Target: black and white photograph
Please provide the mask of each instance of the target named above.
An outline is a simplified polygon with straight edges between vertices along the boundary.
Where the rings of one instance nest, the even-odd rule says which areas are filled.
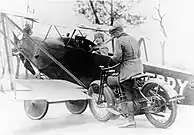
[[[194,119],[193,115],[194,109],[194,64],[192,58],[194,58],[193,47],[194,14],[193,0],[0,0],[0,120],[0,135],[69,135],[73,134],[80,135],[106,134],[107,135],[123,135],[127,134],[134,135],[192,135],[193,131]]]

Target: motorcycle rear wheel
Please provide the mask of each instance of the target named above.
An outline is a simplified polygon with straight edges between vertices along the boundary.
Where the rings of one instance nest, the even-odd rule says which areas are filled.
[[[153,117],[156,116],[150,112],[149,114],[149,112],[145,114],[147,119],[148,119],[148,121],[156,127],[159,128],[167,128],[171,126],[175,121],[177,114],[177,102],[175,101],[171,102],[167,102],[167,104],[165,110],[163,110],[164,114],[166,110],[169,109],[171,111],[170,114],[169,118],[165,121],[165,122],[158,119],[156,119],[160,117],[161,116],[157,116],[157,118]],[[161,88],[163,87],[156,83],[151,83],[147,85],[147,87],[146,85],[144,89],[148,90],[147,91],[146,97],[149,97],[150,95],[150,93],[149,93],[151,89],[152,89],[156,87]],[[165,100],[169,95],[167,93],[163,93],[159,96],[162,96]],[[156,101],[158,103],[161,101],[158,101],[160,100]],[[163,113],[161,112],[163,111],[159,112],[159,113]],[[165,91],[164,88],[163,91]]]

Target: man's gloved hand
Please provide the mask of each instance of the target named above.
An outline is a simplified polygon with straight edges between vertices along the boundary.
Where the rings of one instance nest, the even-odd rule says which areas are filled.
[[[112,66],[116,65],[118,63],[116,61],[112,59],[112,55],[109,60],[109,65],[108,63],[109,67]]]

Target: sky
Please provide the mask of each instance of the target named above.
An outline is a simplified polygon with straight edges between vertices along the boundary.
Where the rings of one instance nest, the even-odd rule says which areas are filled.
[[[185,68],[190,71],[194,72],[194,64],[191,59],[194,58],[194,47],[192,39],[193,37],[194,24],[193,13],[194,13],[193,2],[192,0],[143,0],[140,4],[134,6],[131,11],[132,12],[147,16],[147,19],[145,23],[139,27],[133,28],[130,27],[126,29],[127,32],[133,35],[138,38],[143,37],[150,39],[146,39],[146,44],[148,52],[149,62],[157,65],[161,65],[161,48],[160,41],[166,41],[165,54],[165,60],[167,65],[171,67],[181,67]],[[27,6],[28,2],[31,8],[31,9],[35,9],[34,17],[41,19],[41,21],[45,23],[56,24],[66,26],[66,31],[71,32],[76,24],[80,24],[91,25],[83,16],[78,15],[74,12],[73,7],[75,0],[13,0],[0,0],[0,9],[12,12],[20,13],[25,14]],[[158,3],[162,4],[161,5],[161,12],[167,14],[164,18],[164,25],[167,31],[168,39],[165,39],[160,30],[160,26],[158,22],[153,19],[153,17],[157,18],[158,15],[154,7],[158,7]],[[47,31],[49,26],[44,24],[36,28],[37,34],[41,35],[45,35],[46,31]],[[87,35],[92,38],[91,34]],[[64,30],[60,29],[62,32]]]

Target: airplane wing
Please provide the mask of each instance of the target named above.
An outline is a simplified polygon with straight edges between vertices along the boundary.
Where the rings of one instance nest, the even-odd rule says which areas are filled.
[[[107,32],[108,32],[108,29],[107,30],[108,27],[107,25],[107,28],[102,28],[98,26],[99,27],[90,27],[82,25],[78,25],[77,27],[81,29],[91,30],[94,31]]]
[[[108,33],[110,28],[112,27],[107,25],[92,24],[91,24],[87,26],[82,24],[79,25],[77,25],[78,30],[79,29],[80,29],[84,30],[83,29],[87,30],[96,31],[97,33],[97,31],[101,32]]]
[[[4,13],[5,14],[14,16],[23,18],[31,21],[36,22],[38,23],[39,21],[37,18],[28,16],[29,15],[23,14],[15,13],[2,10],[0,10],[0,13]]]
[[[79,100],[84,99],[91,99],[91,97],[84,93],[88,90],[76,84],[63,80],[46,80],[28,79],[16,79],[16,100],[37,100],[42,99],[46,100],[50,102],[57,101]]]

